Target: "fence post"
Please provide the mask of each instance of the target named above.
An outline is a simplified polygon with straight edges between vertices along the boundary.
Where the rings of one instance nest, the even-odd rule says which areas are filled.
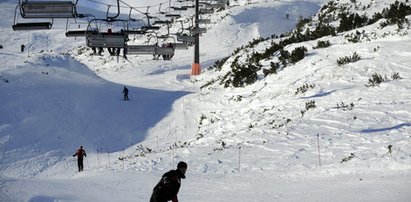
[[[321,168],[321,162],[320,147],[319,138],[319,134],[317,134],[317,139],[318,151],[318,155],[319,165]]]
[[[110,162],[109,151],[107,151],[108,162],[108,166],[110,169]]]
[[[241,164],[241,146],[239,146],[238,162],[238,172],[240,172]]]
[[[125,161],[126,159],[125,154],[125,150],[123,147],[123,169],[125,169]]]

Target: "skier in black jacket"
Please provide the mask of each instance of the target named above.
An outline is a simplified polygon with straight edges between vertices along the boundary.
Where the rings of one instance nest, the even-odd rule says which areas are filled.
[[[123,95],[123,100],[128,101],[129,99],[128,94],[128,90],[129,92],[128,87],[127,89],[124,85],[123,91],[124,92],[122,92],[124,96]]]
[[[181,179],[184,179],[187,168],[187,164],[182,161],[178,163],[177,168],[176,170],[171,170],[164,174],[158,184],[154,187],[152,195],[150,199],[150,202],[166,202],[171,200],[173,202],[178,202],[178,198],[177,195],[181,185]]]
[[[80,146],[80,147],[73,156],[73,157],[77,156],[78,160],[78,168],[79,172],[83,171],[83,157],[86,157],[87,156],[85,150],[84,151],[83,146]]]

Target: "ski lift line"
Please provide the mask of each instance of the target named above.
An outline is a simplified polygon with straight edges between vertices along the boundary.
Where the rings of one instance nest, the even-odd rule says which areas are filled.
[[[117,6],[115,5],[110,4],[99,2],[100,1],[89,0],[85,0],[87,1],[98,4],[108,6]],[[129,7],[121,6],[119,7],[122,8],[127,8]]]
[[[121,0],[119,1],[121,2],[130,8],[142,8],[151,7],[155,7],[160,6],[160,5],[168,2],[169,1],[165,1],[161,3],[157,4],[150,5],[142,7],[138,7],[132,6]]]

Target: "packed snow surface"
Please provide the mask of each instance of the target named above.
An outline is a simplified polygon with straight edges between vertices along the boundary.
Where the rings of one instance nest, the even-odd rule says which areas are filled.
[[[304,45],[308,50],[307,56],[298,62],[243,88],[225,88],[217,82],[207,85],[228,70],[226,64],[220,72],[207,68],[256,38],[282,34],[291,31],[300,19],[315,15],[327,0],[278,0],[230,1],[231,5],[222,11],[202,16],[212,21],[200,39],[200,58],[203,71],[200,76],[190,76],[194,47],[177,51],[170,61],[153,59],[152,55],[129,55],[127,60],[122,57],[111,56],[105,51],[101,56],[92,54],[92,50],[86,47],[84,37],[65,38],[66,20],[56,19],[52,29],[45,31],[15,31],[11,30],[17,0],[0,1],[0,43],[3,47],[0,52],[0,202],[23,201],[37,202],[60,201],[149,201],[152,189],[164,172],[174,168],[179,161],[188,162],[188,170],[178,196],[180,201],[206,202],[295,201],[411,201],[411,26],[400,28],[394,25],[381,28],[378,23],[345,33],[321,38],[330,42],[331,47],[320,49],[314,48],[318,42],[311,41],[290,45],[287,50]],[[107,4],[115,4],[115,1],[80,1],[79,12],[90,12],[104,16]],[[144,12],[148,5],[153,13],[158,12],[160,2],[164,7],[170,1],[156,0],[136,1],[126,0],[127,4],[137,7]],[[378,12],[395,1],[389,0],[356,1],[360,8],[369,5],[365,12]],[[72,156],[81,144],[87,152],[84,172],[77,172],[76,159]],[[335,62],[341,57],[350,56],[355,52],[362,58],[358,62],[339,65]],[[385,81],[375,86],[369,86],[369,80],[373,74],[383,75]],[[347,41],[347,34],[362,32],[363,39],[358,43]],[[134,36],[129,43],[141,44],[150,42],[145,36]],[[125,85],[129,90],[130,101],[122,101],[122,91]],[[171,34],[180,31],[180,23],[175,23],[170,29]],[[191,18],[183,17],[182,26],[189,26]],[[268,42],[255,47],[255,51],[261,51]],[[122,17],[128,16],[128,8],[122,8]],[[305,92],[297,91],[305,85],[309,86]],[[19,51],[21,43],[26,45],[24,52]],[[79,20],[78,25],[87,26],[87,22]],[[168,31],[163,27],[158,34],[163,34]],[[339,0],[340,3],[353,3],[348,0]],[[183,11],[183,15],[189,15],[191,11]],[[315,102],[315,108],[306,107]],[[27,20],[17,16],[18,21]]]

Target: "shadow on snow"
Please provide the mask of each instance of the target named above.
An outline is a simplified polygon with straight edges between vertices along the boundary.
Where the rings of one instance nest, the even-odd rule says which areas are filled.
[[[90,151],[98,149],[113,152],[121,150],[144,140],[149,129],[153,127],[171,111],[173,103],[178,99],[188,94],[190,92],[176,91],[167,91],[141,88],[128,86],[130,101],[122,101],[122,95],[123,85],[109,82],[98,77],[80,63],[66,56],[54,56],[37,60],[35,69],[31,64],[1,73],[10,81],[0,85],[0,96],[3,100],[0,109],[0,142],[3,152],[22,149],[41,153],[59,150],[65,155],[74,151],[79,145],[83,145]]]
[[[366,129],[359,131],[362,133],[368,133],[381,132],[390,130],[399,129],[403,127],[411,127],[411,123],[402,123],[400,124],[399,124],[395,126],[383,128],[370,129]]]

